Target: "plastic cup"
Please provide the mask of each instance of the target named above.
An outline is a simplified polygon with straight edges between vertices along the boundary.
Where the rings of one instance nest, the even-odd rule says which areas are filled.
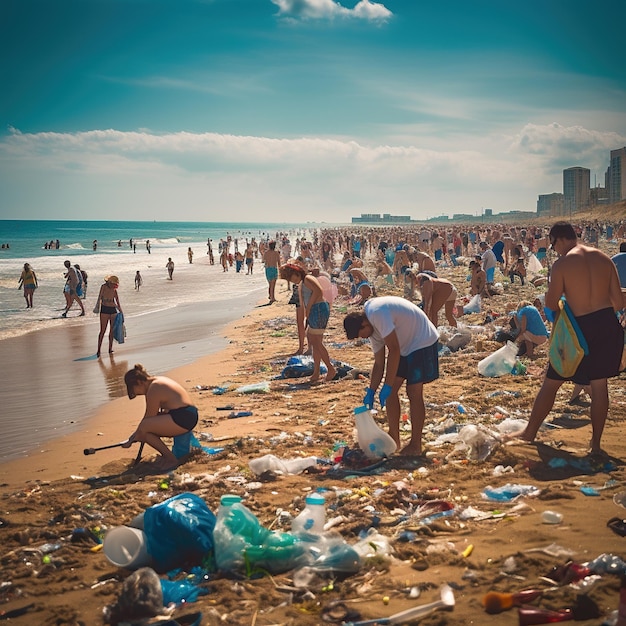
[[[107,531],[104,537],[103,544],[103,551],[108,560],[115,566],[130,569],[136,569],[150,564],[152,560],[147,550],[147,542],[145,533],[139,529],[127,526],[118,526]]]

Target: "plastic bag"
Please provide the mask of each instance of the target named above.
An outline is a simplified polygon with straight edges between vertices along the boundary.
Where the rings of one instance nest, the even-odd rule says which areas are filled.
[[[490,355],[483,359],[478,364],[478,370],[479,374],[489,377],[499,377],[507,374],[511,374],[512,370],[515,366],[517,360],[518,346],[511,341],[507,341],[505,345]]]
[[[235,391],[238,393],[248,394],[253,393],[269,393],[270,389],[270,385],[268,381],[263,381],[263,382],[246,385],[238,387]]]
[[[161,579],[161,585],[163,596],[163,605],[167,606],[171,603],[178,605],[190,602],[195,602],[200,595],[207,595],[210,591],[203,587],[199,587],[190,581],[186,580],[173,581]]]
[[[480,294],[475,294],[471,299],[468,304],[463,306],[463,311],[465,314],[470,313],[480,313],[481,309],[481,298]]]
[[[312,376],[314,365],[312,356],[304,355],[296,355],[289,358],[285,367],[281,373],[281,378],[298,378],[306,376]],[[327,373],[327,369],[323,362],[320,366],[320,374],[323,375]]]
[[[144,531],[147,537],[148,552],[152,557],[156,572],[165,572],[175,568],[198,565],[213,551],[213,532],[215,525],[215,516],[202,499],[193,493],[182,493],[147,509],[143,518]]]

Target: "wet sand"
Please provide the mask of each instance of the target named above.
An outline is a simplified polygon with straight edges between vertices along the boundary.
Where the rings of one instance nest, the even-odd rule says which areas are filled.
[[[261,289],[253,289],[244,296],[231,300],[179,305],[175,308],[126,317],[127,337],[125,344],[114,343],[112,356],[107,353],[107,335],[103,344],[102,358],[98,359],[95,354],[99,329],[97,316],[87,313],[93,321],[38,331],[0,341],[0,361],[3,365],[3,374],[0,378],[0,396],[2,400],[0,426],[3,436],[0,440],[0,461],[6,461],[17,458],[41,447],[44,442],[84,428],[96,409],[109,401],[124,396],[123,374],[136,363],[143,363],[151,373],[160,374],[192,362],[225,346],[224,325],[240,318],[255,305],[262,295]]]

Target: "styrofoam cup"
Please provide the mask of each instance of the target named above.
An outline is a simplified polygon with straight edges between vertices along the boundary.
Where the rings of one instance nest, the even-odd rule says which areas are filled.
[[[103,550],[106,557],[112,564],[122,568],[135,569],[151,564],[151,558],[147,550],[147,539],[145,534],[142,530],[128,526],[119,526],[110,529],[106,532],[103,542]]]

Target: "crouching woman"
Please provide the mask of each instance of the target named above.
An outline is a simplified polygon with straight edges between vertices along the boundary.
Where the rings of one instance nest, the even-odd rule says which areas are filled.
[[[144,395],[146,399],[145,414],[136,430],[122,447],[130,447],[133,442],[145,442],[162,455],[156,462],[158,469],[168,471],[178,465],[178,460],[160,437],[174,437],[192,431],[198,420],[198,410],[192,403],[188,392],[177,382],[167,377],[149,375],[143,365],[137,363],[124,377],[129,398],[132,399],[139,395]]]

